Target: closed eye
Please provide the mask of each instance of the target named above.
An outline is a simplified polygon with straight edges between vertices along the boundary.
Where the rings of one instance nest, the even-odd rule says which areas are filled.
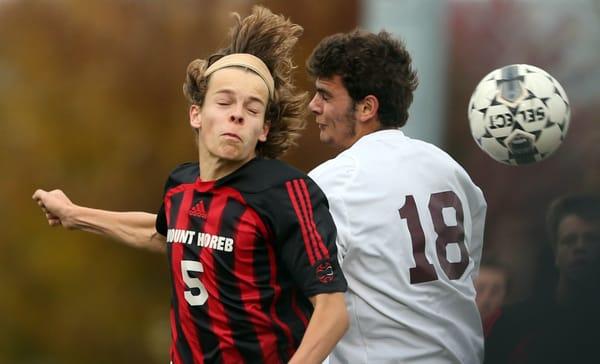
[[[261,103],[253,101],[248,103],[247,102],[246,108],[249,113],[254,116],[261,114],[262,111],[263,113],[263,108]]]
[[[331,97],[331,94],[326,90],[322,88],[317,88],[316,91],[317,95],[324,101],[329,101]]]
[[[573,233],[562,238],[559,243],[562,245],[567,246],[573,245],[577,238]]]

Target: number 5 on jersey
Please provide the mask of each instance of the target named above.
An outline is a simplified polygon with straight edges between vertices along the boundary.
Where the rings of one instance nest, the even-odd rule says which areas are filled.
[[[181,266],[182,277],[189,290],[184,291],[184,297],[189,304],[193,306],[199,306],[204,304],[208,298],[208,292],[198,277],[196,277],[194,273],[203,273],[203,267],[201,263],[197,261],[185,260],[181,260]],[[199,293],[193,295],[193,289],[199,290]]]
[[[464,239],[464,230],[463,225],[464,219],[461,201],[453,190],[430,194],[428,208],[437,238],[435,242],[436,254],[439,263],[447,277],[451,280],[459,279],[465,271],[469,263],[469,258]],[[415,201],[413,195],[407,195],[403,206],[399,211],[400,217],[406,220],[411,240],[414,258],[416,266],[410,269],[410,284],[434,281],[438,279],[438,275],[433,264],[428,261],[425,252],[425,236]],[[452,243],[456,243],[460,251],[460,261],[451,263],[448,259],[447,246]],[[443,212],[447,208],[455,209],[456,225],[448,225],[444,219]]]

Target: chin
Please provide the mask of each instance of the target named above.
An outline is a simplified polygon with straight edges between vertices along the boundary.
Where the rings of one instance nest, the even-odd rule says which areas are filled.
[[[592,272],[592,270],[585,266],[576,266],[574,267],[568,267],[567,269],[567,273],[569,277],[571,280],[580,282],[588,280]]]
[[[240,152],[240,151],[233,152],[229,151],[230,152],[225,152],[220,154],[219,157],[223,160],[229,161],[232,162],[240,162],[245,160],[250,159],[250,158],[249,154],[245,154]]]
[[[241,159],[242,154],[243,156],[243,151],[238,146],[232,145],[226,145],[219,148],[218,147],[218,151],[216,154],[219,158],[229,160],[236,160]]]
[[[244,160],[244,157],[239,155],[240,154],[223,154],[219,157],[223,160],[229,161],[232,162],[236,162]]]

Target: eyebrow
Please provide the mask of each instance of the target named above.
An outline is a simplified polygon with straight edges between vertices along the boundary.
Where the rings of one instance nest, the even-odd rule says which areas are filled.
[[[215,95],[217,94],[221,94],[234,95],[235,93],[233,90],[229,89],[220,89],[216,91],[215,90]],[[259,97],[250,95],[248,98],[250,99],[250,102],[257,102],[264,106],[265,106],[265,102]]]
[[[324,95],[329,97],[333,96],[331,95],[333,94],[324,88],[317,86],[316,88],[316,92]]]

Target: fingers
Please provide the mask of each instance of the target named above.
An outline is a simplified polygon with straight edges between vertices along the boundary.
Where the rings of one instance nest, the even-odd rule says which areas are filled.
[[[32,196],[32,199],[38,201],[42,199],[44,195],[48,193],[47,191],[41,189],[37,189]]]
[[[53,227],[58,226],[63,226],[62,222],[64,209],[72,205],[72,203],[64,193],[62,190],[56,189],[49,191],[38,189],[33,193],[32,198],[42,210],[49,225]]]
[[[50,226],[60,226],[61,224],[59,217],[50,212],[46,207],[44,203],[44,198],[50,193],[41,189],[37,189],[32,196],[32,198],[37,204],[41,209],[45,216]]]
[[[44,211],[45,215],[48,220],[59,220],[61,219],[57,216],[47,211]]]
[[[48,212],[43,201],[44,196],[48,193],[47,192],[43,190],[39,189],[35,191],[35,192],[32,196],[32,198],[38,205],[43,211],[43,212],[47,214]]]
[[[44,208],[42,210],[44,211],[46,219],[47,219],[49,226],[55,227],[56,226],[60,226],[62,225],[61,221],[59,217],[49,212]]]

